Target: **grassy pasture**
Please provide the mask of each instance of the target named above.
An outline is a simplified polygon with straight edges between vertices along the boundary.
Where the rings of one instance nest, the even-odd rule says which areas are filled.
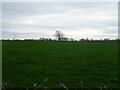
[[[3,82],[7,82],[5,81],[11,82],[10,87],[33,87],[33,84],[36,83],[40,84],[42,83],[44,79],[48,78],[48,80],[45,84],[45,86],[50,87],[59,87],[59,81],[61,81],[68,87],[81,87],[81,82],[80,84],[81,80],[85,86],[88,87],[98,87],[98,85],[102,85],[101,86],[105,85],[109,87],[117,87],[118,71],[118,54],[117,49],[118,51],[117,43],[113,43],[107,42],[109,43],[99,42],[56,42],[44,41],[46,42],[38,41],[3,41],[2,52],[2,56],[3,60],[2,61],[3,65],[2,70],[3,68]]]

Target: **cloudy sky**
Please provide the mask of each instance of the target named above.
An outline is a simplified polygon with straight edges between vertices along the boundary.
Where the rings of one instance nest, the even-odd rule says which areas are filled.
[[[56,30],[59,30],[63,32],[66,36],[66,37],[78,39],[84,38],[97,39],[109,38],[113,39],[118,37],[118,25],[117,27],[118,19],[118,8],[117,3],[113,2],[95,2],[47,2],[4,2],[2,5],[3,31],[2,30],[3,36],[1,36],[5,39],[12,39],[14,38],[19,39],[32,38],[36,38],[45,37],[54,38],[54,36],[53,36]]]

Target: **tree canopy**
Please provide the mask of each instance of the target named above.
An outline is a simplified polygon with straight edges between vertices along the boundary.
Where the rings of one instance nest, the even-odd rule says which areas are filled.
[[[54,35],[57,39],[59,42],[65,35],[65,34],[58,30],[57,30]]]

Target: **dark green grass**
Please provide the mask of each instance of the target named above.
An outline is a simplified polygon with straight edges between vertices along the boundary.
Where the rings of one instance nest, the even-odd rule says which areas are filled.
[[[104,86],[104,85],[108,87],[117,87],[118,71],[118,47],[117,43],[113,43],[95,42],[66,42],[54,42],[26,41],[3,41],[3,70],[3,82],[9,81],[7,82],[11,83],[9,87],[33,87],[33,84],[36,83],[40,84],[42,83],[44,79],[48,78],[48,82],[44,84],[48,87],[59,87],[59,81],[60,81],[68,87],[81,87],[81,85],[80,81],[82,81],[85,86],[88,87],[93,87]]]

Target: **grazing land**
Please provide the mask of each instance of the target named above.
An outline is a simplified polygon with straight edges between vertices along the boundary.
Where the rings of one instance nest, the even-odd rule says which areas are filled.
[[[104,84],[107,87],[117,87],[118,73],[118,45],[117,43],[105,42],[63,42],[43,41],[3,41],[2,44],[2,56],[3,60],[2,61],[3,65],[2,70],[3,68],[3,82],[7,82],[10,83],[9,87],[33,87],[34,82],[35,83],[40,84],[44,81],[43,80],[47,79],[49,80],[44,83],[45,86],[50,87],[59,87],[59,81],[63,81],[61,82],[68,87],[81,87],[81,82],[82,80],[84,86],[87,87],[95,87],[102,86],[103,88]]]

